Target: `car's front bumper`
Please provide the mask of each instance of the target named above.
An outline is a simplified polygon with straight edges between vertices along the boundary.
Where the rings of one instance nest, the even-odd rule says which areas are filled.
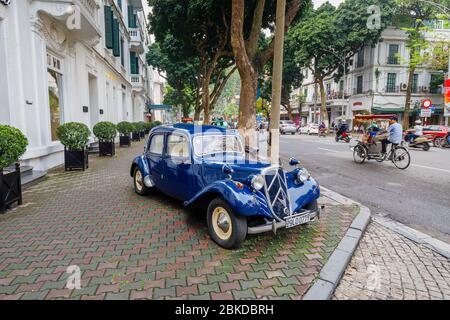
[[[272,231],[275,235],[277,231],[278,230],[286,227],[286,222],[284,221],[279,222],[275,220],[271,221],[273,222],[268,222],[265,224],[254,227],[248,227],[248,234],[258,234],[267,232]],[[320,219],[321,211],[324,207],[319,207],[315,210],[312,210],[303,212],[302,215],[309,215],[310,219],[309,222],[305,223],[306,224],[310,222],[317,220],[315,219]]]

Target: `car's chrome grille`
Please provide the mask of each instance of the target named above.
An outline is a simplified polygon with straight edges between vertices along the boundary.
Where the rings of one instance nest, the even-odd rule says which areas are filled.
[[[268,168],[263,173],[265,179],[265,183],[264,192],[265,192],[269,207],[274,215],[276,215],[279,219],[283,219],[292,214],[290,208],[290,204],[287,184],[286,177],[285,173],[283,169],[278,167]]]

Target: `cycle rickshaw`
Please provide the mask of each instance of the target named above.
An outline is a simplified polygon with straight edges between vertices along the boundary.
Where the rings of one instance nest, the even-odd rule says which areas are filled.
[[[355,162],[361,164],[369,160],[374,160],[378,162],[391,161],[399,169],[403,170],[409,167],[410,163],[410,155],[407,149],[401,145],[391,145],[390,150],[385,153],[382,152],[382,140],[386,139],[385,130],[378,128],[378,130],[369,130],[367,134],[363,135],[362,139],[357,141],[357,145],[352,148],[353,152],[353,157]],[[390,114],[386,115],[355,115],[355,121],[364,122],[385,122],[395,115]],[[383,127],[387,127],[385,124]]]

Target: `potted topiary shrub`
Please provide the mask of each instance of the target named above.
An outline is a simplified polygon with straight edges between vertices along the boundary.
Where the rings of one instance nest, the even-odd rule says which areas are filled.
[[[140,134],[140,138],[145,138],[145,133],[146,123],[143,121],[139,122],[138,123]]]
[[[107,155],[114,156],[115,154],[115,138],[117,135],[117,129],[116,125],[110,122],[104,121],[106,122],[100,122],[96,124],[93,128],[93,132],[95,136],[99,139],[99,156],[103,156]]]
[[[152,124],[152,122],[145,122],[145,134],[149,134],[149,133],[153,127]]]
[[[141,134],[140,133],[140,125],[137,123],[132,123],[133,127],[132,136],[132,141],[140,141]]]
[[[22,193],[21,186],[20,165],[18,162],[19,158],[25,153],[28,143],[27,139],[19,129],[6,125],[0,125],[0,212],[4,212],[12,204],[16,202],[20,205],[22,204]]]
[[[162,125],[163,124],[159,121],[156,121],[152,122],[152,128]]]
[[[120,146],[130,146],[131,144],[131,140],[130,135],[133,131],[133,124],[129,122],[125,121],[123,121],[119,123],[118,122],[117,129],[120,135],[119,140],[120,138]]]
[[[80,169],[84,170],[89,167],[88,162],[88,152],[86,145],[89,139],[90,133],[89,128],[85,125],[81,123],[74,122],[70,122],[62,125],[58,127],[57,131],[57,135],[61,143],[65,146],[64,151],[65,166],[65,170]]]

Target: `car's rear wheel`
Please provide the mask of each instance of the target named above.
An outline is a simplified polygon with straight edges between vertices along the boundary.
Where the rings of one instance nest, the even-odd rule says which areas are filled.
[[[149,193],[150,190],[151,189],[145,186],[143,176],[141,170],[137,166],[134,170],[133,181],[134,179],[134,188],[136,193],[140,195],[145,195]]]
[[[207,212],[207,218],[208,230],[211,237],[217,244],[226,249],[232,249],[239,248],[242,243],[245,239],[247,234],[247,219],[244,217],[236,215],[228,204],[221,198],[216,198],[209,204]]]

